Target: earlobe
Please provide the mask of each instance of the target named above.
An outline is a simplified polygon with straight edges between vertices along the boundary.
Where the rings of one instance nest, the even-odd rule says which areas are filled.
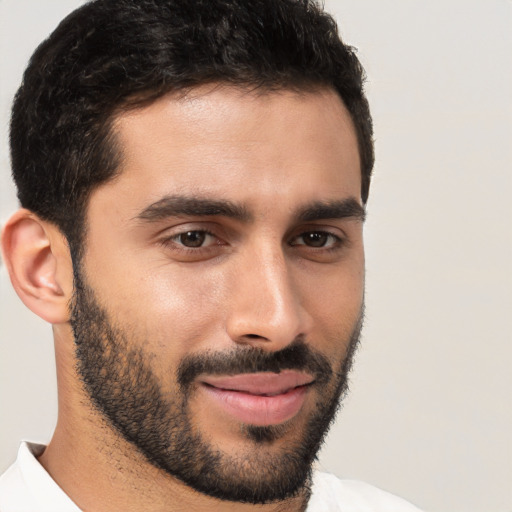
[[[54,324],[66,323],[69,319],[68,305],[72,292],[72,266],[68,248],[65,238],[56,226],[41,219],[29,210],[21,209],[8,220],[2,232],[2,250],[4,261],[8,270],[12,284],[23,303],[36,314],[48,322]]]

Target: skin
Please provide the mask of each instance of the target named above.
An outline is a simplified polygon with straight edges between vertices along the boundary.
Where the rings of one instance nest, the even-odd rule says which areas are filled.
[[[165,96],[149,106],[118,115],[115,126],[123,155],[119,176],[92,192],[87,212],[87,236],[82,269],[97,300],[146,355],[163,389],[175,390],[178,365],[188,355],[252,346],[269,352],[284,349],[300,336],[338,369],[346,356],[348,341],[361,315],[364,285],[364,257],[361,215],[354,214],[303,221],[298,213],[315,203],[352,202],[362,209],[360,167],[356,136],[350,117],[338,96],[328,89],[299,93],[286,90],[262,94],[225,86],[198,88],[182,98]],[[78,506],[87,511],[140,510],[303,510],[303,494],[280,503],[257,505],[223,502],[198,493],[152,465],[130,444],[120,437],[94,408],[78,376],[68,305],[73,293],[72,267],[66,242],[57,229],[23,209],[10,220],[4,231],[4,256],[17,292],[30,308],[53,324],[58,372],[59,416],[56,431],[40,462]],[[321,390],[309,387],[300,411],[287,423],[286,434],[267,446],[258,447],[244,434],[239,421],[225,413],[198,384],[190,395],[190,421],[226,456],[251,455],[257,449],[270,454],[293,443],[313,411]],[[245,219],[222,215],[149,215],[151,206],[175,196],[229,202],[244,209]],[[183,233],[209,231],[201,247],[185,247]],[[311,232],[324,236],[324,247],[307,245]]]

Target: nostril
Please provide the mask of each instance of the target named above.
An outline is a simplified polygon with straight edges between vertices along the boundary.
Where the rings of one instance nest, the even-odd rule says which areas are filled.
[[[243,336],[250,339],[268,339],[260,335],[254,334],[246,334],[248,335]]]

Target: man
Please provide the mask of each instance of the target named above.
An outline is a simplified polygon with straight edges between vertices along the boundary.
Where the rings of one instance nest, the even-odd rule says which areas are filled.
[[[14,102],[11,126],[12,169],[22,207],[6,224],[2,237],[3,255],[19,298],[34,312],[54,326],[59,393],[59,418],[49,446],[22,443],[17,461],[0,479],[0,511],[24,510],[209,510],[325,511],[330,510],[416,510],[403,500],[358,482],[343,482],[312,470],[312,464],[344,392],[363,317],[364,261],[362,229],[373,161],[371,118],[362,87],[362,69],[352,50],[340,41],[333,20],[312,2],[295,0],[96,0],[73,12],[34,53]]]

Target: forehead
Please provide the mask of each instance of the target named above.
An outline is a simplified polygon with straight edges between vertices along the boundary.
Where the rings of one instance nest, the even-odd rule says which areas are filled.
[[[360,201],[360,164],[357,140],[350,116],[338,95],[329,89],[301,92],[285,90],[261,93],[227,86],[205,86],[180,96],[168,95],[147,106],[119,114],[114,125],[122,156],[118,177],[95,192],[91,200],[96,200],[103,195],[108,202],[114,200],[120,205],[124,205],[133,213],[163,196],[181,194],[212,197],[255,206],[274,201],[277,194],[294,202],[307,202],[319,196],[326,200],[352,195]]]

